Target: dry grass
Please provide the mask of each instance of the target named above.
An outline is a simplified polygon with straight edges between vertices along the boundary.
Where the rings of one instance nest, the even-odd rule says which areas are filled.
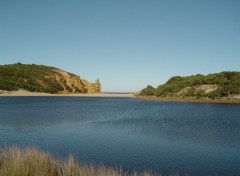
[[[47,153],[39,150],[33,147],[29,148],[21,149],[17,147],[11,147],[4,149],[0,150],[0,176],[125,176],[129,175],[134,176],[140,175],[141,176],[147,176],[158,175],[156,174],[152,174],[148,172],[138,173],[133,173],[129,174],[125,173],[120,170],[109,168],[102,166],[97,167],[86,165],[81,165],[76,163],[73,156],[69,156],[67,160],[63,161],[54,159],[49,153]]]

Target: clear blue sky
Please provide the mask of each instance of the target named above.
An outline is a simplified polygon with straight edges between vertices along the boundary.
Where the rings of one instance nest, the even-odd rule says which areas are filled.
[[[74,1],[68,0],[64,1],[58,0],[0,0],[0,65],[18,62],[40,64],[54,66],[76,74],[90,81],[95,81],[98,77],[102,84],[102,91],[138,91],[149,84],[156,86],[165,82],[172,76],[178,75],[183,76],[200,73],[205,74],[223,71],[240,71],[240,0],[234,0],[108,0],[78,0]]]

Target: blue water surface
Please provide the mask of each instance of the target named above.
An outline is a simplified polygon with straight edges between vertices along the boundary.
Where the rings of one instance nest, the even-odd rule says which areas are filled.
[[[240,175],[240,105],[220,104],[181,103],[150,101],[128,98],[75,97],[0,97],[0,147],[15,145],[22,146],[36,146],[42,149],[64,158],[70,154],[74,154],[79,162],[84,163],[89,163],[98,165],[103,164],[107,166],[116,167],[128,172],[135,170],[139,171],[148,170],[165,174],[177,173],[181,175],[216,175],[223,176],[227,175],[236,176]]]

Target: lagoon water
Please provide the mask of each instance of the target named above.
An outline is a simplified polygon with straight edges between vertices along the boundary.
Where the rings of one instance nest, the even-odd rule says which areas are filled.
[[[137,171],[148,170],[165,174],[174,173],[193,175],[240,175],[240,105],[183,103],[149,101],[127,98],[73,97],[0,97],[0,147],[15,145],[22,146],[37,146],[41,149],[46,150],[61,157],[66,157],[71,153],[75,155],[78,161],[83,163],[100,164],[121,168],[126,171],[139,170]]]

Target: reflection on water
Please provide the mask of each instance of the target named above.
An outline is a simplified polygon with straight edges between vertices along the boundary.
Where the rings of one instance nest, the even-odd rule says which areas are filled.
[[[80,162],[87,162],[112,166],[121,167],[125,170],[145,170],[143,169],[158,171],[162,173],[186,173],[196,175],[239,175],[240,171],[240,105],[179,103],[147,101],[126,98],[62,97],[0,97],[0,146],[15,144],[22,146],[31,145],[36,145],[51,152],[65,156],[70,153],[74,153]]]

